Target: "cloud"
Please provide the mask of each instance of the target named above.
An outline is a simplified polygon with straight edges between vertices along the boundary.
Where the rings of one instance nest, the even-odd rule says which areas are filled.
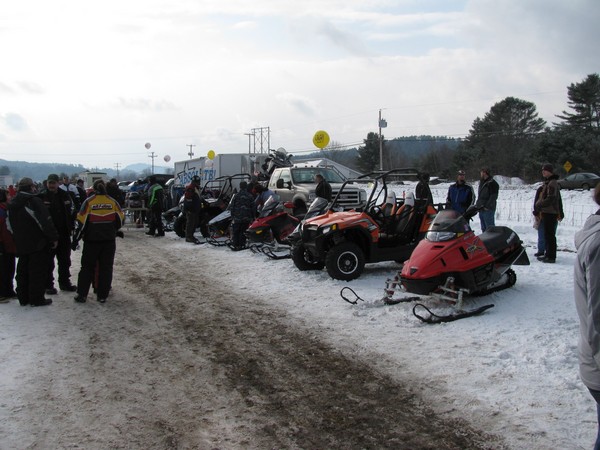
[[[164,100],[155,101],[155,100],[144,98],[126,98],[120,97],[118,100],[118,106],[121,108],[130,110],[147,111],[157,112],[170,111],[177,110],[178,108],[174,103]]]
[[[314,101],[305,97],[291,93],[282,93],[277,96],[277,99],[283,103],[290,109],[295,112],[298,112],[308,117],[314,117],[317,113],[317,109],[316,105]]]
[[[44,93],[44,89],[38,84],[34,82],[24,81],[19,81],[21,82],[17,82],[17,84],[20,88],[22,90],[26,93],[31,94],[42,94]]]
[[[0,119],[5,126],[10,130],[19,132],[28,131],[29,127],[26,120],[20,115],[15,113],[7,113],[7,114],[0,116]]]

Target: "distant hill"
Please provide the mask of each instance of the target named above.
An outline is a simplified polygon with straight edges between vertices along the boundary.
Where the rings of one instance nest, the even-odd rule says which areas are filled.
[[[106,172],[108,177],[117,177],[117,171],[113,168],[87,168],[80,164],[46,163],[37,163],[22,161],[12,161],[0,159],[0,175],[11,175],[14,182],[24,177],[29,177],[36,181],[40,182],[46,179],[48,174],[55,173],[61,176],[65,174],[73,177],[87,170],[98,172]],[[145,174],[150,173],[152,166],[148,164],[133,164],[127,166],[119,171],[119,179],[135,179]],[[154,173],[172,173],[174,167],[168,167],[154,166]]]

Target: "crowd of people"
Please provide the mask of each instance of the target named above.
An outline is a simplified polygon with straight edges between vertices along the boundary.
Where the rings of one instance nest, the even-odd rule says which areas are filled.
[[[103,180],[97,180],[89,191],[83,190],[83,181],[72,184],[67,176],[61,182],[58,174],[49,174],[41,187],[28,177],[21,178],[14,193],[0,189],[0,302],[17,297],[20,305],[45,306],[52,304],[52,299],[45,297],[59,293],[55,285],[54,270],[58,266],[58,288],[62,291],[75,292],[75,301],[85,302],[92,283],[99,302],[105,302],[111,287],[115,248],[115,238],[119,235],[124,216],[119,202],[109,195],[107,186]],[[71,282],[71,252],[77,249],[81,240],[83,244],[81,266],[76,285]]]

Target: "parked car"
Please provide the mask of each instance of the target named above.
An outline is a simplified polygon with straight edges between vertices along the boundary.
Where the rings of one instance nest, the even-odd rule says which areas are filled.
[[[131,185],[132,181],[120,181],[116,184],[118,184],[119,189],[123,191],[124,192],[128,192],[130,188],[130,183]]]
[[[561,189],[581,189],[588,190],[595,187],[600,181],[600,177],[593,173],[575,173],[570,175],[563,179],[558,180],[558,183]]]

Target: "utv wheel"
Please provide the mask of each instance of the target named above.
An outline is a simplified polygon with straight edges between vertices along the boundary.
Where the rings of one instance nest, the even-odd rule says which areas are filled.
[[[177,235],[178,236],[182,238],[186,238],[186,218],[185,214],[180,214],[176,219],[173,225],[173,229]]]
[[[341,280],[348,281],[358,278],[364,269],[365,261],[364,253],[360,247],[354,243],[350,242],[346,242],[330,249],[326,257],[326,267],[329,274],[332,278]]]
[[[316,270],[320,270],[324,268],[325,264],[323,261],[319,261],[315,260],[309,252],[305,248],[302,244],[293,247],[291,251],[292,260],[297,268],[301,271]]]

